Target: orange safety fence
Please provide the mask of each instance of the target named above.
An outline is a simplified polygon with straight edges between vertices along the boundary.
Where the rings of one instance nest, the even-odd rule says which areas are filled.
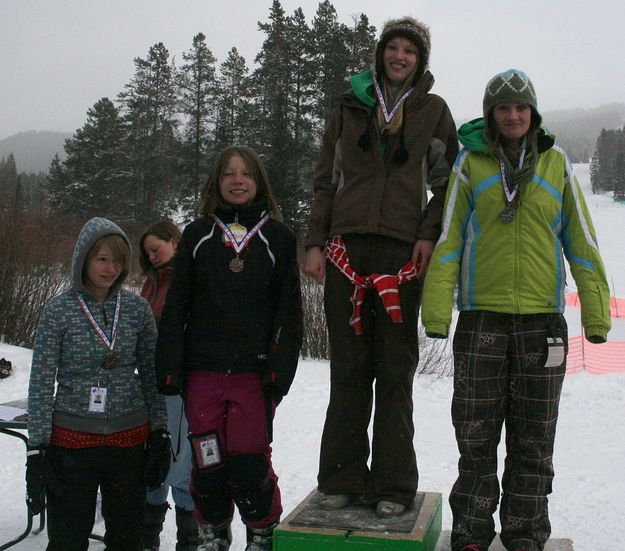
[[[608,342],[601,344],[593,344],[588,341],[582,336],[578,336],[569,338],[569,350],[567,360],[567,373],[572,373],[583,371],[595,374],[603,374],[619,372],[625,372],[625,342]]]
[[[616,318],[625,318],[625,299],[610,297],[610,309],[611,317]],[[569,292],[571,293],[566,293],[565,298],[566,305],[570,307],[581,308],[580,300],[578,294],[575,292]]]

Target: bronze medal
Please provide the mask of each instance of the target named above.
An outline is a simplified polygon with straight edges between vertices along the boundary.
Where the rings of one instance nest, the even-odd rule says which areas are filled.
[[[107,354],[104,359],[104,367],[107,369],[111,370],[117,367],[117,358],[114,352],[110,352],[112,353]]]
[[[229,268],[231,272],[237,273],[241,272],[244,268],[244,261],[238,256],[234,257],[229,263]]]

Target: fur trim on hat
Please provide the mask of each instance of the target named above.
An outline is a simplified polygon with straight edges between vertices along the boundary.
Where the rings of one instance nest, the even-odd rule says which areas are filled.
[[[415,18],[409,17],[389,20],[384,24],[375,51],[375,71],[376,75],[382,75],[384,70],[383,63],[383,54],[386,44],[393,38],[398,36],[405,37],[416,45],[419,52],[419,66],[416,73],[415,81],[422,76],[429,66],[429,61],[431,46],[431,37],[429,27]]]

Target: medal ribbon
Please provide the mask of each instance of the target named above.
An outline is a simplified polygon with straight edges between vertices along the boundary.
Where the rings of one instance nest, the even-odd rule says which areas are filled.
[[[516,186],[511,192],[509,189],[507,179],[505,173],[505,165],[501,157],[499,160],[501,177],[502,181],[502,185],[506,199],[507,204],[511,204],[515,199],[519,188]],[[519,170],[522,169],[526,152],[526,144],[527,138],[523,137],[522,148],[518,166]],[[500,151],[502,155],[504,154],[500,146]]]
[[[237,241],[233,233],[227,225],[215,215],[213,213],[212,218],[222,231],[228,238],[237,256],[247,245],[252,238],[270,218],[269,214],[265,214],[256,225],[245,236],[240,242]]]
[[[112,351],[114,348],[117,337],[117,333],[121,304],[121,291],[118,291],[116,298],[115,312],[111,331],[111,335],[109,338],[97,322],[84,299],[76,292],[75,293],[76,298],[80,305],[84,313],[91,325],[94,331],[107,348]]]
[[[375,91],[379,102],[382,109],[382,113],[386,124],[389,124],[395,114],[400,107],[410,94],[414,91],[414,87],[407,90],[399,99],[395,104],[393,108],[389,113],[382,91],[378,82],[375,76],[373,79]]]

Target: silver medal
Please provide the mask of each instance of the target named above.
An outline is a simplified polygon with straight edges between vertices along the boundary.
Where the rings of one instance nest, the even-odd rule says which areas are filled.
[[[501,220],[505,223],[509,223],[513,221],[516,212],[514,206],[510,205],[508,205],[501,211],[500,216]]]

